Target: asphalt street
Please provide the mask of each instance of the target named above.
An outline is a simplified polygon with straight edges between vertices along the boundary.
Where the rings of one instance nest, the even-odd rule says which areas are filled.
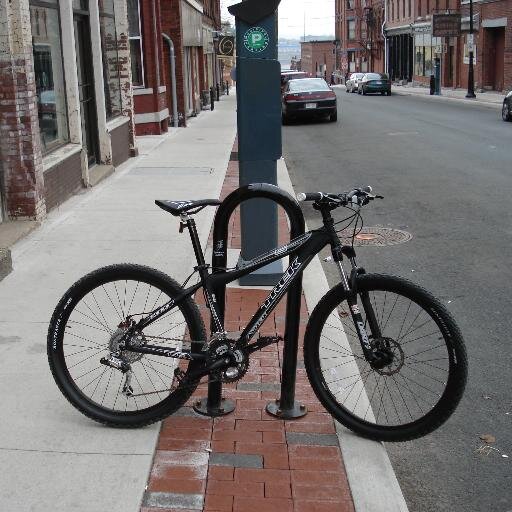
[[[358,249],[358,263],[370,271],[401,275],[419,283],[441,299],[457,320],[467,343],[469,363],[469,380],[462,403],[450,420],[433,434],[416,441],[386,445],[411,512],[512,512],[512,339],[511,334],[512,294],[512,123],[502,123],[499,109],[410,96],[358,96],[338,89],[339,123],[316,121],[296,123],[283,128],[284,153],[296,192],[342,192],[357,186],[370,184],[386,200],[372,203],[364,213],[365,225],[396,228],[410,232],[414,237],[404,244],[385,247],[363,247]],[[485,443],[478,436],[491,433],[496,439],[487,455],[477,450]],[[336,268],[325,262],[324,267],[331,285],[338,283]],[[317,213],[306,208],[309,227],[319,226]]]

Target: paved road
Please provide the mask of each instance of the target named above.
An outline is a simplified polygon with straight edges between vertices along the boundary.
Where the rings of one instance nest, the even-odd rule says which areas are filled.
[[[370,184],[387,199],[368,208],[365,217],[365,225],[395,227],[411,232],[414,238],[406,244],[383,248],[363,248],[358,251],[360,264],[371,270],[406,276],[421,284],[441,298],[459,322],[467,343],[470,366],[470,377],[464,399],[454,416],[438,431],[418,441],[387,445],[388,450],[411,512],[512,512],[512,338],[511,334],[512,294],[512,124],[501,122],[499,110],[453,102],[395,95],[391,97],[350,95],[338,90],[341,121],[336,124],[317,122],[295,124],[284,129],[285,156],[296,191],[343,191],[354,185]],[[494,446],[510,457],[505,459],[496,451],[485,457],[475,452],[482,443],[478,435],[488,433],[497,437]],[[334,266],[324,264],[331,285],[337,281]],[[310,226],[318,224],[313,209],[307,211],[307,220]]]

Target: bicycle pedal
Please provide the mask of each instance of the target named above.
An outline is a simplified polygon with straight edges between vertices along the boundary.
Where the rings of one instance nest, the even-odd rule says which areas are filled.
[[[279,342],[283,340],[283,336],[277,335],[279,336],[263,336],[259,338],[252,344],[251,345],[251,349],[252,351],[259,350],[265,347]]]

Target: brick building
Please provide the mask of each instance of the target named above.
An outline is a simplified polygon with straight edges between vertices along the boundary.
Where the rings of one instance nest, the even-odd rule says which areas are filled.
[[[220,30],[220,0],[128,0],[128,11],[130,23],[130,41],[131,47],[134,102],[136,130],[137,134],[157,134],[167,131],[169,124],[174,122],[172,111],[176,110],[179,126],[185,126],[187,118],[197,114],[201,109],[201,93],[219,82],[220,76],[218,61],[215,52],[215,41]],[[173,81],[177,95],[177,104],[174,110],[172,95]],[[171,73],[171,48],[174,54],[175,76]]]
[[[474,29],[475,33],[474,40],[475,44],[474,55],[474,73],[476,89],[504,91],[512,90],[512,0],[480,1],[474,0]],[[467,36],[469,32],[469,2],[465,0],[461,6],[463,35],[458,39],[458,57],[456,73],[457,75],[456,86],[466,88],[467,84],[469,57],[467,47]]]
[[[427,85],[434,70],[434,64],[436,57],[441,61],[441,86],[446,87],[458,87],[467,88],[469,56],[467,46],[467,37],[469,33],[469,0],[423,0],[387,0],[385,30],[388,56],[387,69],[392,79]],[[475,85],[477,89],[509,90],[512,86],[512,0],[474,0],[475,62]],[[432,15],[437,12],[462,13],[461,37],[440,38],[432,36]]]
[[[365,72],[370,71],[383,72],[385,65],[384,40],[382,33],[382,25],[384,21],[384,0],[335,0],[335,29],[336,39],[339,43],[337,53],[338,67],[343,75],[353,72]]]
[[[2,218],[41,219],[52,209],[83,187],[92,185],[129,157],[134,145],[127,23],[126,0],[0,0],[0,150],[1,170],[0,181]]]
[[[335,41],[309,41],[301,43],[301,70],[306,72],[313,76],[324,77],[329,83],[332,73],[336,70],[335,61],[335,50],[336,48]]]

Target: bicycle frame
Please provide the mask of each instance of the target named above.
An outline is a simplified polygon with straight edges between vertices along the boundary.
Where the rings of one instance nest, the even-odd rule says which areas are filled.
[[[182,224],[188,227],[198,266],[194,268],[199,272],[200,282],[186,289],[176,298],[159,307],[140,320],[135,326],[135,330],[142,330],[196,293],[199,289],[203,289],[207,306],[210,310],[215,328],[214,336],[221,337],[226,334],[213,291],[216,287],[223,286],[255,271],[271,263],[290,256],[290,264],[278,282],[242,332],[236,343],[237,347],[244,348],[251,352],[256,343],[249,343],[265,320],[269,316],[286,293],[290,286],[324,247],[331,245],[333,257],[338,266],[343,285],[348,293],[351,289],[347,276],[341,264],[343,253],[349,252],[349,257],[355,270],[355,254],[350,247],[347,252],[342,245],[333,226],[331,214],[323,211],[324,227],[306,233],[282,246],[243,263],[233,270],[208,273],[209,265],[205,264],[204,256],[197,233],[195,221],[186,214],[182,215]],[[207,359],[207,353],[189,350],[179,350],[149,345],[139,346],[132,346],[128,343],[126,349],[136,352],[188,360]],[[355,296],[351,294],[347,299],[354,322],[357,328],[362,348],[370,361],[372,357],[372,349]],[[363,297],[363,305],[373,333],[379,328],[373,327],[374,317],[370,302]]]

